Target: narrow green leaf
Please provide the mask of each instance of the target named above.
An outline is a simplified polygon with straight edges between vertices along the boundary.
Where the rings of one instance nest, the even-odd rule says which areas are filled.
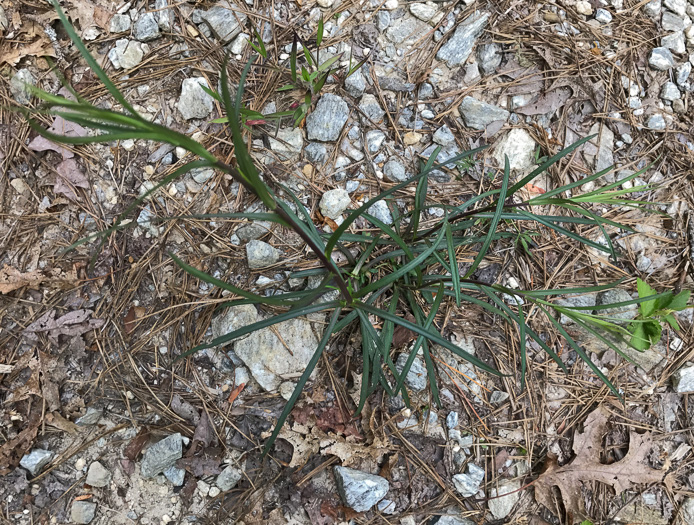
[[[306,384],[322,355],[334,331],[335,325],[341,313],[341,308],[337,306],[331,317],[329,324],[325,329],[322,337],[314,353],[298,381],[294,391],[285,405],[281,413],[270,437],[266,442],[263,448],[263,457],[267,454],[278,436],[286,420],[299,398]]]
[[[510,164],[507,156],[505,156],[505,164],[503,178],[496,209],[495,214],[490,223],[488,233],[483,244],[473,262],[471,266],[465,274],[465,278],[469,278],[475,271],[486,255],[497,229],[504,206],[508,189],[510,173]]]

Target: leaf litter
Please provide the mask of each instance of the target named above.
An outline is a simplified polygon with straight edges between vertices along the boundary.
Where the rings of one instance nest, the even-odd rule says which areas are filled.
[[[624,458],[611,464],[605,464],[600,461],[600,454],[603,447],[602,440],[607,431],[609,414],[602,406],[588,415],[584,425],[584,431],[576,433],[573,445],[574,459],[564,466],[559,466],[555,456],[549,457],[544,470],[534,482],[536,500],[550,510],[555,508],[553,493],[553,486],[559,489],[564,507],[571,523],[579,522],[586,516],[582,488],[583,482],[596,481],[612,486],[618,495],[636,485],[649,485],[664,482],[667,472],[651,468],[645,461],[654,446],[652,433],[639,434],[632,430],[629,431],[629,450]]]

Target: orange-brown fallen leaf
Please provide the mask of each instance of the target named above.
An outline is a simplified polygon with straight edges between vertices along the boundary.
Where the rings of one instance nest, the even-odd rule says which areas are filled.
[[[228,398],[228,402],[231,406],[233,403],[241,392],[242,392],[246,385],[246,383],[241,383],[241,384],[235,387],[231,392]]]
[[[6,264],[0,271],[0,294],[6,294],[25,286],[35,287],[43,281],[45,277],[40,271],[36,270],[24,273],[11,266]]]
[[[567,523],[580,522],[585,516],[585,511],[581,488],[582,483],[588,481],[598,481],[612,486],[618,495],[636,484],[645,485],[662,482],[666,476],[666,471],[653,469],[644,461],[653,446],[651,433],[638,434],[630,430],[629,450],[624,458],[611,464],[600,463],[600,454],[602,447],[602,439],[607,430],[608,412],[601,407],[591,413],[584,422],[584,433],[575,433],[573,448],[576,457],[565,466],[559,466],[555,457],[548,458],[545,469],[534,482],[536,500],[552,511],[555,507],[552,489],[555,485],[559,488],[567,515]]]
[[[74,500],[75,501],[82,501],[87,500],[92,498],[94,496],[91,494],[84,494],[86,495],[81,495],[76,497]]]

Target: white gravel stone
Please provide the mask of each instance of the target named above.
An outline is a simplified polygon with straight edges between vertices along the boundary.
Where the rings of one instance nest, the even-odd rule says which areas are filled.
[[[87,484],[93,487],[105,487],[109,485],[111,481],[112,475],[100,462],[96,461],[90,465],[86,479]]]
[[[456,489],[463,497],[471,497],[478,493],[486,471],[473,463],[469,463],[467,469],[467,473],[457,474],[453,476],[453,482]]]
[[[666,82],[661,89],[660,96],[663,100],[673,102],[671,101],[677,100],[681,98],[681,94],[675,83],[671,82]]]
[[[130,69],[140,64],[144,56],[144,51],[140,42],[135,41],[131,41],[127,39],[121,39],[116,42],[115,47],[110,50],[108,56],[115,69]]]
[[[258,269],[273,265],[278,262],[281,256],[281,252],[264,241],[252,240],[247,243],[246,247],[247,259],[249,268],[254,269]]]
[[[505,519],[511,512],[513,508],[520,498],[520,490],[521,484],[520,480],[510,480],[500,482],[498,488],[491,488],[491,497],[488,503],[489,510],[497,520]]]
[[[677,31],[661,38],[661,46],[670,50],[675,53],[679,54],[683,54],[686,50],[686,46],[685,39],[683,31]]]
[[[209,87],[207,80],[202,77],[185,78],[182,83],[181,94],[177,103],[177,106],[180,112],[186,120],[206,118],[212,111],[214,107],[214,99],[208,93],[203,90],[201,86]]]
[[[321,213],[325,216],[335,220],[341,216],[345,209],[347,209],[351,203],[351,199],[348,193],[343,189],[334,189],[325,192],[322,197],[319,205]]]
[[[653,49],[649,57],[649,64],[653,69],[665,71],[675,66],[674,58],[670,50],[664,47],[659,47],[654,49]]]
[[[677,393],[685,393],[694,392],[694,364],[687,364],[676,372],[672,377],[673,387]]]
[[[389,483],[385,478],[357,470],[340,466],[336,466],[334,470],[338,491],[345,504],[357,512],[365,512],[369,510],[381,500],[385,497],[389,489]]]
[[[387,225],[392,225],[394,221],[391,213],[385,200],[378,201],[368,208],[368,213],[374,217]]]
[[[595,19],[599,22],[603,24],[608,24],[612,22],[612,16],[610,12],[602,8],[598,8],[596,11],[595,15]]]
[[[648,120],[646,125],[650,129],[658,131],[666,130],[666,123],[664,118],[662,114],[653,114]]]
[[[590,2],[581,0],[581,1],[576,2],[576,11],[580,14],[587,16],[588,16],[592,15],[593,11]]]

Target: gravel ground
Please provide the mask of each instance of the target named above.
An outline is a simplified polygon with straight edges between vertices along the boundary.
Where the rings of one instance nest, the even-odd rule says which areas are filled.
[[[520,386],[518,334],[481,310],[447,305],[437,322],[447,338],[509,376],[492,378],[440,348],[435,350],[443,407],[434,407],[419,357],[406,378],[413,406],[381,394],[371,397],[359,418],[352,418],[360,391],[359,335],[348,331],[329,346],[311,382],[267,458],[261,449],[320,337],[324,318],[297,319],[181,360],[174,359],[197,344],[266,316],[251,305],[218,310],[228,295],[180,271],[168,251],[215,276],[262,293],[313,285],[287,275],[312,266],[299,237],[268,222],[218,219],[156,220],[180,215],[263,211],[230,177],[211,169],[196,169],[151,195],[132,215],[132,227],[65,252],[65,247],[112,224],[126,206],[190,159],[184,151],[142,139],[64,149],[36,135],[12,105],[37,105],[26,83],[69,96],[50,64],[54,63],[70,85],[99,106],[117,108],[71,44],[49,6],[14,0],[0,1],[0,257],[0,522],[5,523],[181,524],[438,523],[442,525],[484,523],[694,523],[694,469],[690,393],[694,391],[690,310],[680,314],[681,331],[666,329],[661,342],[642,354],[624,347],[633,364],[564,318],[561,323],[624,394],[622,405],[565,343],[537,319],[537,327],[571,367],[567,373],[531,344],[525,389]],[[471,162],[431,173],[429,190],[432,200],[447,205],[495,187],[505,154],[516,177],[527,173],[545,158],[591,133],[596,137],[522,190],[532,196],[615,165],[601,183],[614,183],[641,169],[637,182],[655,186],[636,195],[665,213],[595,207],[595,212],[633,227],[637,233],[607,232],[623,257],[617,262],[542,229],[533,230],[531,255],[501,245],[475,275],[479,280],[523,288],[595,285],[625,278],[617,291],[559,299],[584,306],[634,298],[637,275],[659,290],[691,288],[693,133],[694,0],[477,1],[409,3],[401,0],[291,2],[111,3],[100,0],[76,0],[62,5],[84,41],[140,114],[189,135],[228,162],[234,157],[222,107],[203,87],[220,90],[219,69],[228,51],[234,91],[257,31],[267,47],[270,64],[287,64],[294,35],[311,42],[321,17],[326,21],[320,62],[340,54],[339,64],[297,127],[289,120],[249,123],[248,140],[267,181],[284,183],[297,194],[318,226],[330,231],[367,198],[412,176],[439,145],[441,161],[474,147],[491,146]],[[276,69],[252,68],[246,87],[246,106],[267,115],[305,102],[302,90],[278,91],[285,79]],[[46,115],[41,123],[58,133],[85,135],[82,127]],[[368,212],[388,225],[394,221],[391,210],[381,201]],[[402,368],[409,342],[406,336],[393,359]],[[404,210],[413,192],[402,191],[395,204]],[[440,209],[431,207],[423,220],[436,220]],[[346,78],[345,69],[363,60],[363,66]],[[472,249],[460,257],[468,265],[475,258]],[[601,241],[598,229],[581,233]]]

